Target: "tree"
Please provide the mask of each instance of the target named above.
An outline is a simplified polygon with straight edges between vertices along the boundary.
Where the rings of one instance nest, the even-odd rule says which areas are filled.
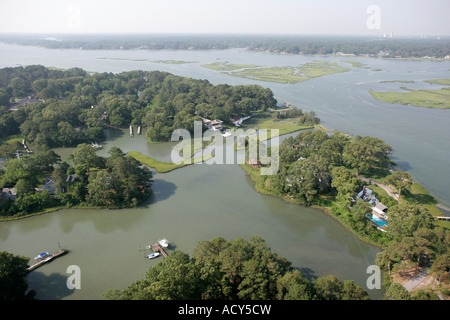
[[[19,198],[25,196],[31,192],[34,191],[30,181],[22,178],[18,180],[14,187],[16,189],[17,195]]]
[[[336,189],[338,193],[336,199],[345,203],[347,206],[350,205],[350,200],[361,185],[361,180],[356,177],[350,170],[344,167],[334,167],[331,172],[332,181],[331,185]]]
[[[342,291],[341,300],[368,300],[370,299],[368,293],[364,291],[361,287],[357,286],[354,281],[350,280],[345,280],[343,283]]]
[[[116,176],[112,174],[105,171],[95,171],[90,173],[89,178],[89,183],[87,186],[87,191],[86,200],[90,205],[97,206],[113,206],[119,203],[116,189],[119,182]]]
[[[341,298],[341,294],[343,289],[343,285],[341,281],[335,276],[331,275],[326,277],[321,277],[317,279],[317,283],[316,285],[318,294],[322,299],[327,300],[340,300]]]
[[[4,143],[0,145],[0,158],[7,160],[14,158],[16,158],[17,154],[17,151],[22,149],[20,142],[16,141],[17,142],[8,143]]]
[[[390,276],[391,273],[393,263],[397,263],[400,261],[398,249],[397,245],[394,241],[376,255],[376,265],[385,270],[387,269]]]
[[[316,293],[316,289],[313,284],[305,278],[303,276],[300,271],[294,270],[287,273],[280,278],[277,283],[277,294],[276,298],[279,300],[312,300],[317,298]]]
[[[357,176],[360,171],[365,171],[376,166],[385,166],[388,162],[392,149],[389,145],[385,144],[383,140],[375,137],[357,137],[346,146],[343,153],[343,157],[344,163],[351,166],[357,170]]]
[[[29,300],[33,299],[35,295],[35,291],[28,291],[28,285],[25,279],[28,273],[27,269],[29,257],[18,256],[8,252],[4,251],[0,253],[0,300]]]
[[[69,155],[68,159],[73,161],[75,166],[81,165],[85,166],[88,172],[93,168],[104,168],[104,159],[96,154],[94,148],[90,145],[85,143],[77,146],[77,148]]]
[[[23,159],[11,159],[7,162],[0,180],[1,185],[6,186],[13,186],[21,179],[29,180],[30,176],[30,172],[26,169],[25,162]]]
[[[283,300],[346,299],[368,299],[367,293],[351,281],[343,283],[333,276],[318,278],[317,283],[308,280],[297,270],[293,269],[290,262],[272,252],[263,239],[255,236],[251,237],[249,241],[239,238],[227,241],[222,238],[216,238],[210,241],[200,241],[194,249],[192,257],[178,250],[173,251],[170,256],[148,270],[144,279],[136,281],[123,290],[108,290],[103,294],[109,299],[165,299],[192,300],[196,299],[211,300]]]
[[[325,157],[329,157],[330,161],[339,164],[344,164],[343,156],[345,148],[350,142],[350,138],[344,134],[340,133],[337,133],[330,136],[330,139],[326,140],[321,147],[320,154]]]
[[[446,253],[445,254],[438,256],[433,262],[431,266],[430,271],[437,277],[439,282],[440,282],[445,279],[446,281],[450,278],[449,274],[450,268],[450,254]]]
[[[0,88],[0,106],[9,106],[10,95],[8,93],[5,89],[6,88]]]
[[[402,171],[394,171],[396,172],[392,174],[387,177],[385,181],[388,184],[390,184],[397,188],[399,197],[401,196],[403,190],[408,190],[409,192],[409,188],[413,185],[413,180],[410,174],[406,172]]]
[[[396,283],[392,283],[387,290],[384,298],[387,300],[411,300],[411,296],[409,292],[400,284]]]
[[[362,231],[366,225],[367,221],[368,221],[366,218],[366,214],[371,212],[371,208],[368,204],[368,203],[363,200],[359,198],[354,206],[352,207],[351,212],[351,217],[349,220],[350,224],[352,225],[354,229],[358,231]]]
[[[394,239],[400,240],[405,237],[411,237],[416,230],[422,228],[433,229],[433,218],[428,209],[421,205],[404,202],[400,202],[400,203],[390,208],[389,213],[389,224],[386,229],[389,236]]]

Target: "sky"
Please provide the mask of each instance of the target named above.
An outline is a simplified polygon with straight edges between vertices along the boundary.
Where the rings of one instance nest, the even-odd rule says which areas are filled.
[[[394,35],[415,36],[427,35],[450,36],[450,0],[288,0],[107,0],[0,0],[0,33],[187,33],[276,34],[369,35],[381,35],[393,32]]]

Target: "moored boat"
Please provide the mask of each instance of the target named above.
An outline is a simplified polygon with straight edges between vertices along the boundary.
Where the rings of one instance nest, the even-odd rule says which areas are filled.
[[[45,252],[41,253],[34,257],[35,260],[46,258],[50,255],[49,254],[48,252]]]
[[[155,252],[147,256],[148,259],[152,259],[157,257],[161,254],[159,252]]]
[[[166,248],[169,246],[169,243],[167,239],[165,238],[161,239],[158,242],[161,247]]]

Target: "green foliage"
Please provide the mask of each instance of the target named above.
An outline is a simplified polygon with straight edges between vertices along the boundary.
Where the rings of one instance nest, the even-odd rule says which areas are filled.
[[[411,296],[409,292],[400,284],[396,283],[392,283],[387,290],[384,298],[387,300],[411,300]]]
[[[15,300],[30,300],[34,299],[35,293],[34,291],[28,291],[28,285],[25,279],[28,273],[27,269],[29,258],[15,255],[5,251],[0,252],[0,301]]]
[[[433,218],[426,207],[416,204],[412,204],[404,202],[400,202],[396,206],[389,208],[389,222],[388,231],[389,235],[395,239],[399,240],[405,237],[412,236],[418,229],[422,228],[433,229]]]
[[[383,140],[375,137],[356,137],[346,147],[343,153],[343,159],[346,164],[357,169],[357,175],[359,171],[367,171],[371,168],[376,167],[385,167],[389,161],[389,157],[392,151],[391,146],[385,144]]]
[[[397,171],[390,175],[388,176],[385,181],[386,184],[391,184],[395,187],[397,188],[399,197],[401,196],[403,190],[404,191],[409,191],[409,189],[412,185],[413,184],[413,180],[410,174],[406,172],[402,171]]]
[[[48,208],[60,206],[80,206],[111,207],[118,208],[135,206],[151,194],[152,172],[146,167],[142,167],[140,163],[132,157],[126,155],[117,147],[111,148],[109,157],[105,158],[97,155],[90,144],[80,144],[69,157],[74,163],[73,167],[64,162],[60,164],[60,158],[52,149],[17,159],[11,159],[7,161],[4,170],[0,171],[0,181],[4,186],[15,187],[18,199],[14,201],[2,201],[0,216],[20,216],[44,210]],[[50,179],[55,190],[54,194],[46,190],[42,190],[43,182]]]
[[[30,143],[49,147],[72,146],[85,142],[95,142],[104,138],[103,129],[109,126],[116,127],[128,127],[130,124],[148,126],[147,137],[152,141],[168,141],[174,129],[182,128],[192,131],[194,121],[201,120],[200,116],[214,117],[228,122],[231,116],[250,115],[253,111],[269,109],[277,104],[272,91],[256,85],[246,85],[236,86],[222,85],[214,86],[207,81],[191,79],[157,71],[148,72],[140,71],[123,72],[119,74],[101,73],[90,75],[80,69],[72,69],[63,71],[51,70],[38,65],[29,67],[5,68],[0,70],[0,138],[19,133]],[[18,111],[13,112],[8,109],[10,99],[22,99],[26,96],[31,96],[32,100],[23,100]]]
[[[192,257],[178,250],[173,251],[170,256],[149,269],[144,279],[136,281],[123,290],[106,290],[104,296],[111,300],[222,300],[326,300],[330,299],[339,300],[367,300],[369,295],[360,287],[356,286],[353,281],[346,281],[342,282],[333,276],[317,279],[317,281],[311,281],[303,277],[299,271],[292,268],[291,263],[270,250],[263,239],[259,237],[251,237],[250,242],[240,238],[227,241],[222,238],[216,238],[210,241],[201,241],[194,249]]]
[[[377,56],[380,51],[388,52],[388,58],[400,57],[405,58],[415,57],[420,58],[425,56],[443,58],[450,53],[448,40],[444,38],[438,39],[431,37],[418,41],[413,38],[380,39],[376,36],[368,41],[366,37],[326,36],[314,36],[290,35],[274,37],[270,35],[219,35],[215,34],[210,36],[198,35],[166,36],[146,34],[129,36],[129,34],[123,35],[87,35],[80,37],[81,35],[61,34],[57,37],[63,41],[50,41],[37,37],[24,34],[20,35],[5,35],[1,37],[2,42],[14,44],[40,46],[55,49],[78,49],[82,47],[87,50],[128,50],[146,48],[150,50],[186,50],[190,49],[201,50],[214,49],[247,48],[251,50],[264,52],[315,55],[335,54],[340,53],[359,55],[370,55]],[[221,68],[229,67],[225,62],[217,62],[212,65]],[[231,68],[251,67],[254,65],[231,65]],[[71,75],[78,75],[82,72],[78,69],[73,69]],[[171,60],[159,60],[153,62],[175,62]]]

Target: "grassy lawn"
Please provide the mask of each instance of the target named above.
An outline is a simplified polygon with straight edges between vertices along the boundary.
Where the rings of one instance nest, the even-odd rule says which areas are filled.
[[[242,124],[241,128],[245,130],[256,127],[259,129],[278,129],[280,136],[300,130],[309,129],[314,128],[314,125],[300,125],[297,118],[277,119],[277,115],[276,112],[266,112],[264,113],[260,113],[257,117],[253,117],[247,120]]]
[[[126,154],[134,158],[141,163],[155,169],[159,173],[165,173],[200,161],[199,158],[192,159],[190,163],[182,163],[178,164],[160,161],[148,156],[142,154],[136,151],[130,151]],[[211,156],[210,154],[206,157],[202,157],[202,161],[208,160]]]
[[[386,102],[395,104],[410,105],[421,107],[437,108],[442,109],[450,109],[450,87],[448,88],[443,88],[439,90],[415,90],[403,88],[409,90],[406,92],[381,92],[369,91],[372,96],[376,99]]]
[[[18,142],[22,143],[23,137],[19,134],[15,134],[17,135],[11,135],[7,137],[0,138],[0,144],[7,143],[12,143],[17,141]]]
[[[131,151],[127,152],[128,155],[134,158],[141,163],[153,168],[159,173],[163,173],[168,172],[185,166],[188,164],[181,163],[183,164],[178,164],[163,162],[147,156],[140,153],[136,151]]]

